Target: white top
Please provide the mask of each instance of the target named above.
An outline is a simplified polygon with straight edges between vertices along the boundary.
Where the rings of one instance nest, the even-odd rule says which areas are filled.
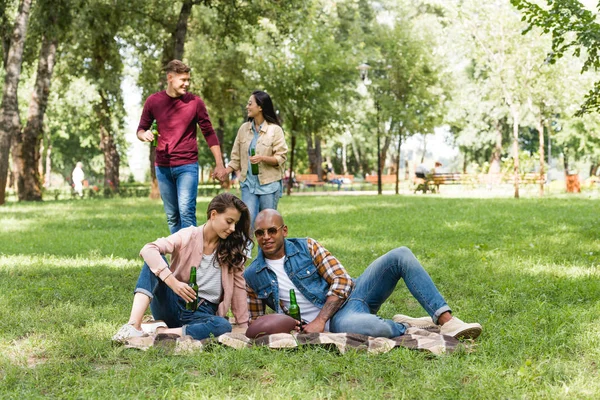
[[[198,285],[198,297],[203,298],[213,303],[219,304],[222,293],[222,273],[220,265],[214,253],[210,255],[203,254],[201,263],[197,268],[196,281]]]
[[[284,265],[285,257],[275,260],[265,259],[268,267],[276,274],[279,288],[279,297],[285,307],[289,308],[290,302],[290,297],[289,293],[290,289],[294,289],[295,291],[297,303],[300,309],[302,319],[308,322],[312,322],[316,318],[320,311],[320,309],[308,300],[306,298],[291,281],[284,269]],[[325,327],[325,331],[329,331],[329,320]]]
[[[72,172],[72,176],[73,182],[80,183],[84,180],[84,174],[83,170],[79,167],[77,165]]]
[[[430,173],[430,172],[429,168],[425,165],[423,164],[421,164],[417,166],[415,170],[415,173],[419,173],[426,174]]]

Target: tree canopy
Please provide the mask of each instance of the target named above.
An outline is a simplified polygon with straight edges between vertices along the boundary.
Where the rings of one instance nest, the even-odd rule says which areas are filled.
[[[584,116],[599,110],[600,86],[598,75],[598,26],[595,13],[573,0],[538,2],[523,0],[499,0],[483,3],[473,0],[340,0],[305,0],[294,2],[201,0],[134,0],[118,5],[106,0],[0,0],[3,95],[1,113],[4,123],[0,130],[0,203],[4,202],[4,187],[10,169],[9,187],[16,189],[21,200],[39,200],[52,172],[68,179],[75,162],[86,159],[88,175],[93,182],[114,192],[128,172],[126,151],[132,132],[126,132],[123,84],[126,64],[132,67],[144,98],[164,87],[163,66],[172,58],[180,58],[192,67],[193,91],[204,98],[227,158],[237,129],[245,117],[244,105],[253,89],[270,92],[295,155],[293,171],[319,173],[326,162],[338,172],[365,175],[377,170],[377,136],[381,139],[381,167],[398,171],[402,145],[408,136],[431,134],[436,127],[448,126],[462,154],[452,168],[468,169],[471,164],[482,171],[514,169],[516,174],[533,166],[518,164],[519,154],[538,155],[544,169],[544,137],[552,141],[551,156],[564,158],[565,166],[583,160],[596,165],[600,164],[598,127],[594,117]],[[211,160],[205,145],[200,141],[201,160]],[[369,68],[365,78],[356,67],[365,62]]]

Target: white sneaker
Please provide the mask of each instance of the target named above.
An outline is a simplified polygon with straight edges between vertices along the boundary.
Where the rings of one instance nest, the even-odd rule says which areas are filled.
[[[112,338],[113,341],[124,343],[127,339],[135,337],[141,337],[149,335],[142,330],[138,330],[134,328],[132,324],[124,324]]]
[[[398,314],[393,316],[392,320],[397,323],[405,324],[410,326],[424,329],[439,328],[436,324],[434,324],[430,316],[415,318],[400,314]]]
[[[482,331],[482,326],[478,323],[466,323],[456,317],[452,317],[450,320],[440,327],[440,333],[444,335],[451,336],[457,339],[475,339],[480,335]]]
[[[152,334],[156,333],[157,329],[161,327],[168,328],[167,324],[164,322],[159,320],[157,321],[153,321],[141,324],[142,331],[147,334]]]

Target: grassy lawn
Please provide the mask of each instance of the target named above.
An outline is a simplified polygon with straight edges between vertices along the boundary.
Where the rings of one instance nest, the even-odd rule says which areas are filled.
[[[303,348],[293,351],[277,351],[260,348],[237,350],[219,347],[189,355],[174,355],[157,348],[144,352],[114,346],[109,339],[129,316],[133,288],[141,265],[138,252],[145,243],[168,233],[161,203],[143,199],[124,199],[51,202],[40,204],[8,204],[0,209],[0,398],[156,398],[179,399],[220,398],[266,399],[289,398],[301,399],[552,398],[600,398],[600,312],[600,221],[597,201],[574,198],[552,199],[453,199],[421,196],[407,197],[387,196],[377,197],[284,197],[279,205],[293,236],[311,236],[323,243],[356,277],[376,257],[397,246],[408,245],[422,262],[459,318],[479,322],[485,327],[474,352],[435,357],[416,351],[397,349],[379,356],[356,352],[341,355],[329,349]],[[401,312],[420,317],[424,312],[401,283],[379,313],[386,318]],[[198,219],[202,222],[208,199],[200,199]]]

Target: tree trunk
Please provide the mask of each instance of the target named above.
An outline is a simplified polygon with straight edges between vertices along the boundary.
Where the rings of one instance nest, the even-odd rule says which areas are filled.
[[[514,197],[519,199],[519,149],[518,145],[519,133],[519,126],[520,120],[519,109],[518,105],[510,104],[510,108],[513,119],[513,144],[512,146],[514,166],[514,190],[515,188]]]
[[[7,5],[5,1],[0,1],[0,36],[2,61],[2,65],[3,69],[6,69],[11,40],[10,39],[10,22],[8,18],[8,12],[6,11]]]
[[[545,173],[544,150],[544,129],[541,115],[537,121],[537,128],[539,135],[539,149],[540,181],[539,193],[540,197],[544,197],[544,190],[545,180],[542,179]]]
[[[103,152],[105,165],[104,172],[104,190],[105,194],[109,194],[118,193],[119,189],[119,179],[120,157],[117,150],[111,123],[112,122],[111,113],[107,98],[103,90],[99,89],[99,93],[101,100],[100,104],[96,108],[100,125],[100,133],[101,137],[100,148]]]
[[[347,157],[347,145],[344,141],[342,144],[342,155],[341,153],[342,159],[342,172],[345,176],[346,175],[348,174]]]
[[[316,170],[317,175],[322,177],[323,173],[323,161],[322,152],[321,141],[320,137],[319,137],[315,135],[315,152],[316,160],[317,172]]]
[[[32,0],[21,0],[15,21],[10,47],[8,53],[6,64],[2,103],[0,107],[0,205],[4,204],[5,200],[7,177],[9,162],[9,154],[12,140],[21,130],[21,126],[18,105],[18,87],[22,64],[23,52],[27,27]]]
[[[45,162],[45,179],[44,183],[45,187],[50,187],[51,185],[51,157],[52,147],[50,143],[49,139],[46,151]]]
[[[391,143],[391,138],[388,134],[384,139],[383,145],[381,151],[380,163],[381,163],[380,167],[381,171],[384,171],[384,172],[381,173],[385,173],[385,168],[387,158],[387,154]]]
[[[307,150],[309,161],[309,168],[311,173],[316,174],[321,178],[322,168],[322,156],[321,151],[320,140],[318,136],[314,135],[314,139],[312,134],[306,135],[307,145]]]
[[[565,147],[563,150],[563,164],[564,172],[565,176],[568,176],[570,171],[569,159],[569,155],[570,151],[568,147]]]
[[[547,157],[548,171],[551,167],[551,152],[552,154],[551,147],[551,132],[552,132],[550,119],[546,119],[546,130],[548,134],[548,146]]]
[[[162,66],[165,67],[172,59],[182,60],[184,53],[184,47],[187,33],[188,21],[194,4],[199,2],[192,0],[185,0],[182,5],[177,24],[169,39],[164,43],[162,58]],[[151,199],[160,199],[160,194],[156,177],[155,165],[156,149],[151,147],[149,156],[150,166],[151,185],[150,196]],[[159,80],[159,90],[164,90],[166,87],[166,76],[161,69]]]
[[[24,130],[17,135],[16,142],[16,153],[13,158],[17,168],[17,188],[19,201],[42,201],[42,194],[41,177],[39,171],[40,155],[39,151],[43,134],[43,122],[48,100],[57,46],[57,40],[44,35],[42,39],[38,63],[36,81],[29,107],[28,120]]]
[[[426,153],[427,141],[427,134],[423,134],[423,150],[421,159],[420,163],[422,164],[424,161]]]
[[[221,153],[223,157],[225,156],[224,141],[225,122],[223,118],[219,116],[218,120],[218,124],[217,128],[215,132],[219,141]],[[224,181],[220,183],[222,188],[225,189],[229,189],[231,185],[231,183],[229,177],[227,176]]]
[[[395,194],[399,194],[399,187],[400,165],[402,138],[402,128],[400,128],[400,132],[399,133],[397,150],[396,169],[396,175],[395,190]]]
[[[185,41],[186,39],[188,24],[189,17],[191,14],[193,6],[196,3],[192,0],[185,0],[182,5],[179,16],[175,31],[172,36],[173,44],[173,59],[177,59],[181,60],[183,58]]]
[[[365,163],[362,162],[362,159],[359,148],[356,144],[355,140],[351,137],[351,142],[352,152],[354,156],[356,164],[360,168],[360,172],[364,175],[366,174],[367,170],[366,166],[365,168]]]
[[[490,161],[490,167],[488,173],[489,175],[498,174],[501,172],[501,167],[502,145],[502,133],[501,126],[499,121],[495,121],[496,141],[494,149]]]

